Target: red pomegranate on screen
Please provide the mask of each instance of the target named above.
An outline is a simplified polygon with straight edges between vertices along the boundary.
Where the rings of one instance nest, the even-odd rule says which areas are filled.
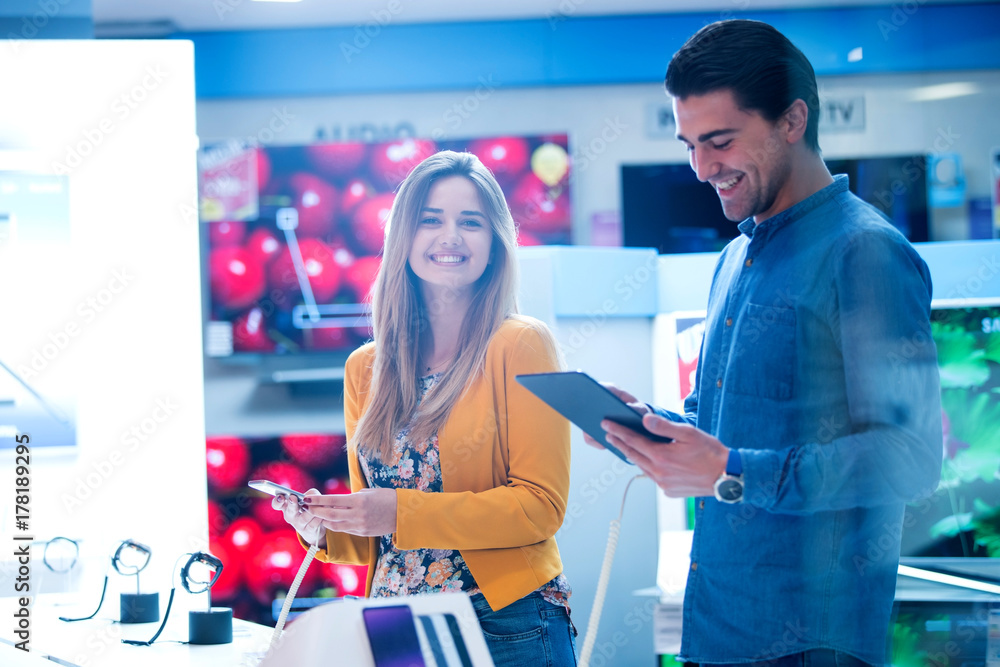
[[[401,183],[415,166],[436,152],[436,146],[433,141],[422,139],[403,139],[392,142],[375,145],[370,162],[370,170],[374,177],[383,179],[381,185],[393,189]]]
[[[215,436],[206,438],[207,481],[210,487],[218,491],[225,492],[231,491],[244,485],[247,480],[247,473],[250,467],[250,453],[246,442],[240,438],[228,436]]]
[[[530,171],[521,178],[510,197],[509,203],[515,222],[529,232],[536,233],[548,233],[560,231],[568,231],[570,227],[569,200],[567,192],[563,189],[549,187]]]
[[[265,532],[257,521],[249,517],[240,517],[233,521],[221,537],[220,542],[224,543],[231,552],[245,559],[256,547],[257,541]]]
[[[254,307],[237,317],[233,324],[233,350],[240,352],[272,352],[275,348],[275,343],[268,334],[266,320],[260,307]]]
[[[491,139],[482,139],[471,142],[468,148],[469,152],[475,154],[486,167],[491,170],[496,178],[501,182],[508,181],[518,176],[527,169],[530,157],[529,145],[526,139],[511,137],[502,137]]]
[[[529,246],[535,246],[544,245],[543,241],[531,233],[523,231],[519,227],[517,234],[517,238],[518,246],[524,247]]]
[[[285,434],[280,439],[282,448],[294,462],[306,468],[322,468],[330,465],[344,454],[344,447],[346,443],[346,436],[340,435],[316,434]]]
[[[243,588],[243,578],[244,562],[241,554],[235,553],[221,540],[210,538],[209,547],[210,552],[222,561],[223,566],[222,571],[211,589],[211,595],[214,600],[224,601],[234,598]]]
[[[262,191],[269,185],[271,173],[271,162],[269,157],[265,150],[259,148],[255,150],[256,156],[256,165],[257,183],[258,191]]]
[[[356,346],[355,337],[351,329],[344,327],[316,327],[303,329],[303,338],[304,344],[308,349],[319,350],[329,350],[350,349]]]
[[[252,305],[265,292],[266,284],[263,269],[246,250],[240,247],[225,247],[211,250],[209,257],[209,275],[210,291],[214,302],[228,309],[239,310]]]
[[[244,247],[248,254],[261,266],[266,266],[281,253],[284,247],[283,242],[275,232],[265,227],[259,227],[252,232],[247,239]]]
[[[353,295],[356,302],[361,303],[366,300],[377,276],[381,263],[381,258],[377,256],[364,256],[356,259],[344,272],[344,280]]]
[[[308,160],[324,175],[337,179],[342,179],[355,174],[365,159],[367,145],[362,143],[325,143],[306,146],[305,151]]]
[[[350,220],[352,235],[358,246],[368,253],[378,253],[384,244],[385,228],[394,199],[394,193],[384,193],[367,200],[359,206]]]
[[[301,172],[290,176],[288,183],[293,195],[294,206],[298,213],[298,226],[295,233],[300,237],[306,236],[321,237],[333,232],[336,210],[337,191],[334,186],[312,174]]]
[[[358,206],[375,194],[374,190],[365,180],[358,178],[350,180],[345,184],[341,193],[340,215],[348,217],[356,210]]]
[[[214,248],[238,246],[243,242],[246,232],[246,224],[241,221],[219,221],[208,223],[209,229],[209,238],[210,246]]]
[[[349,481],[343,478],[337,477],[331,477],[324,482],[321,490],[324,495],[332,495],[347,494],[351,492],[350,489]]]
[[[278,591],[288,591],[297,573],[306,553],[293,530],[289,527],[287,530],[273,531],[262,536],[254,553],[246,564],[245,573],[246,585],[256,600],[261,604],[270,604],[275,598]],[[297,595],[305,597],[311,593],[321,579],[319,568],[311,566],[307,571],[302,581]]]
[[[220,506],[216,501],[209,499],[207,503],[208,528],[209,536],[214,537],[221,536],[229,526],[229,519],[225,514]]]
[[[340,269],[335,259],[333,250],[319,239],[300,239],[298,245],[302,261],[302,267],[307,277],[315,301],[319,303],[328,303],[340,288]],[[301,291],[301,285],[291,253],[291,248],[287,247],[270,265],[267,272],[269,284],[274,289],[290,292]]]
[[[322,578],[337,591],[339,596],[349,595],[359,597],[364,596],[366,587],[368,566],[364,565],[336,564],[326,563],[322,569]]]

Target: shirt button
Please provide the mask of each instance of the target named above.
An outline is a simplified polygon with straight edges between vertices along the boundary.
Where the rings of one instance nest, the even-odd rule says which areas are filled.
[[[698,566],[697,562],[693,562],[691,565],[691,570],[693,571],[697,571],[698,567]]]
[[[733,322],[732,318],[727,318],[725,323],[727,327],[728,327],[732,326]]]
[[[704,504],[705,506],[704,500],[700,500],[699,503],[699,509],[704,509]]]
[[[717,381],[717,387],[720,388],[722,387],[722,381],[723,380],[719,379]]]
[[[745,266],[748,267],[752,266],[753,261],[752,258],[748,258],[745,263]]]

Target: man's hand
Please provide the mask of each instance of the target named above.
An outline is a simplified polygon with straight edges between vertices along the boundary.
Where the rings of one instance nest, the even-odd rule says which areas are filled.
[[[626,391],[619,388],[613,384],[609,383],[600,383],[607,389],[620,399],[639,412],[639,414],[649,414],[649,407],[644,403],[639,402],[637,398]],[[584,440],[586,444],[599,449],[604,449],[604,444],[596,440],[584,432]]]
[[[670,497],[714,496],[714,483],[725,470],[729,450],[717,439],[707,433],[687,424],[675,423],[652,413],[647,413],[643,418],[643,426],[654,434],[674,439],[671,443],[655,442],[626,427],[605,419],[601,425],[607,433],[607,441],[621,451],[661,488]]]

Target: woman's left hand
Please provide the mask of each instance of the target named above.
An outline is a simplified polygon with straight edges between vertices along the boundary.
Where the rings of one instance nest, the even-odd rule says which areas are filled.
[[[372,537],[393,534],[396,529],[396,493],[394,489],[379,488],[375,489],[363,489],[350,494],[307,496],[305,501],[307,507],[311,513],[323,519],[324,525],[331,530],[366,537]]]

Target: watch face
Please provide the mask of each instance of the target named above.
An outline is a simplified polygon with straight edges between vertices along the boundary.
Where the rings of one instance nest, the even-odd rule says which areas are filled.
[[[739,479],[733,478],[724,478],[717,483],[716,488],[716,493],[717,497],[720,501],[733,503],[738,501],[742,498],[743,492],[743,484]]]

